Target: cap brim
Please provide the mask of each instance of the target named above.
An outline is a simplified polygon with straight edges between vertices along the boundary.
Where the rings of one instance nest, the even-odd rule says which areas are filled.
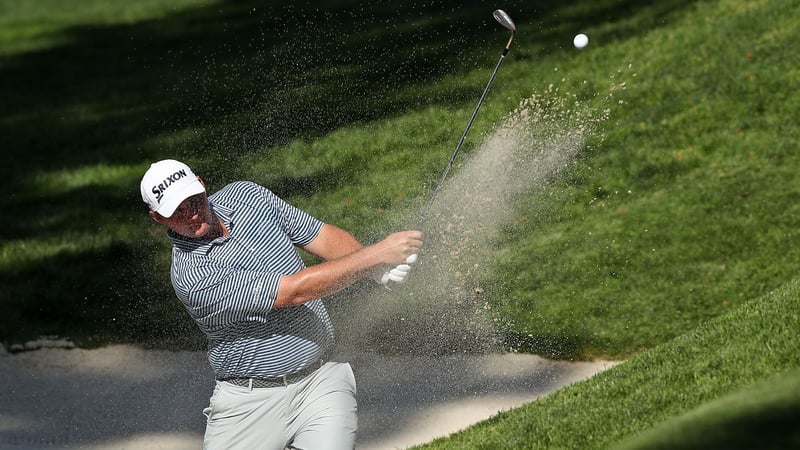
[[[182,186],[180,190],[176,192],[171,192],[169,197],[164,199],[165,200],[155,212],[164,217],[171,217],[179,205],[186,199],[192,196],[205,192],[205,189],[203,185],[199,180],[195,179],[190,183],[184,186]]]

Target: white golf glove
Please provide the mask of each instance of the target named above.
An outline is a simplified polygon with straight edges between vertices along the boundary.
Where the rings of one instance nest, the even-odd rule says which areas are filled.
[[[400,264],[386,271],[377,273],[375,277],[375,281],[387,288],[390,289],[390,283],[392,282],[400,284],[405,282],[411,270],[411,265],[417,261],[417,255],[413,254],[408,257],[405,264]]]

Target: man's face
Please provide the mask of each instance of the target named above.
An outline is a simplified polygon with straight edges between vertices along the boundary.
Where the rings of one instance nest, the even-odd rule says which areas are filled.
[[[205,193],[201,193],[196,195],[189,197],[180,204],[171,217],[164,217],[151,211],[151,216],[158,222],[167,226],[178,234],[190,238],[200,238],[204,236],[208,233],[215,218],[212,212]]]

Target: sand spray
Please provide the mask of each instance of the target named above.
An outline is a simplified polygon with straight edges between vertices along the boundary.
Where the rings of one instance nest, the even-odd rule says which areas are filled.
[[[553,85],[524,99],[476,148],[462,156],[430,210],[425,227],[425,248],[407,283],[390,291],[374,286],[361,286],[345,293],[348,298],[344,307],[334,312],[340,344],[346,347],[391,354],[439,355],[456,353],[493,352],[502,350],[502,333],[509,325],[493,313],[490,298],[480,280],[497,250],[499,232],[515,218],[515,206],[552,187],[554,182],[570,170],[589,142],[602,142],[601,124],[609,118],[612,104],[617,104],[613,93],[625,88],[625,82],[613,85],[601,101],[580,98]]]

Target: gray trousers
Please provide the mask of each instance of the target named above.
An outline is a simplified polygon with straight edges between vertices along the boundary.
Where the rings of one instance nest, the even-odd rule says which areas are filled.
[[[354,448],[357,426],[356,388],[354,375],[348,363],[328,362],[315,372],[299,382],[285,386],[266,388],[248,388],[217,381],[209,406],[202,412],[208,417],[203,446],[205,450],[227,449],[246,449],[283,450],[287,448],[317,450],[350,450]]]

